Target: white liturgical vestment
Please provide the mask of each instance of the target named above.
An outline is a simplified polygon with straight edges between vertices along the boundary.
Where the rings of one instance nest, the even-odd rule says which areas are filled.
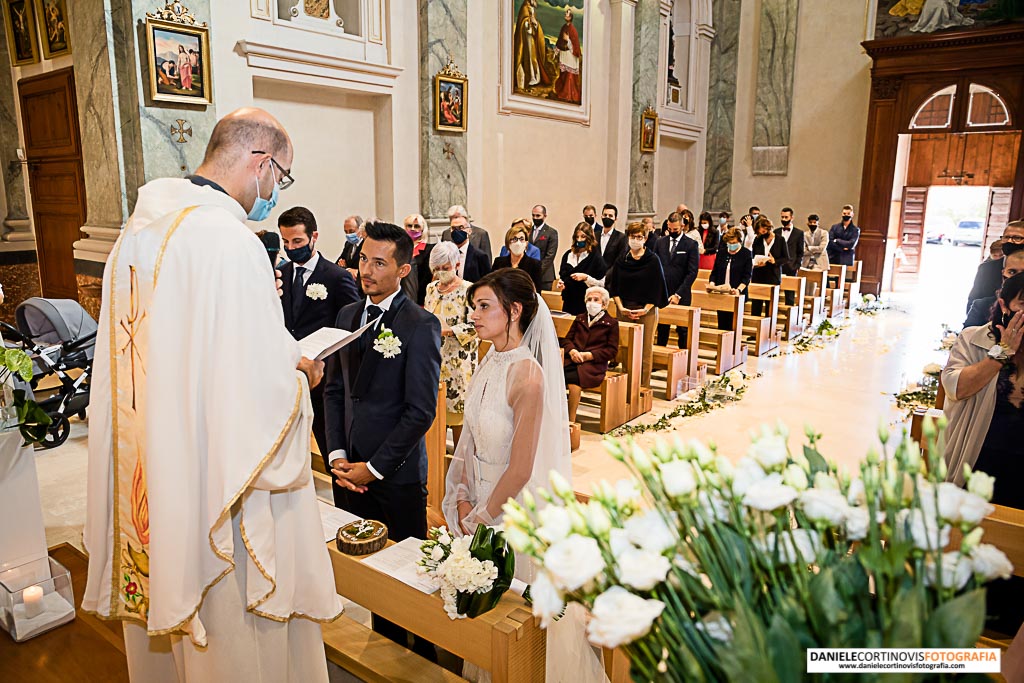
[[[129,669],[134,680],[327,680],[319,622],[333,619],[342,611],[321,526],[309,463],[312,411],[306,377],[295,369],[301,353],[286,329],[266,250],[245,223],[245,210],[228,194],[181,179],[160,179],[141,187],[135,212],[117,242],[105,268],[90,406],[88,496],[84,541],[90,556],[88,582],[81,607],[105,617],[124,620]]]

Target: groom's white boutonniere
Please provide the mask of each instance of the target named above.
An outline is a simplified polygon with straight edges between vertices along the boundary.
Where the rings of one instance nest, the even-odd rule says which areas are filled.
[[[389,328],[383,327],[374,342],[373,349],[382,354],[384,358],[393,358],[401,353],[401,341]]]
[[[316,300],[326,300],[328,293],[325,285],[318,283],[314,283],[307,286],[306,291],[306,296],[311,299]]]

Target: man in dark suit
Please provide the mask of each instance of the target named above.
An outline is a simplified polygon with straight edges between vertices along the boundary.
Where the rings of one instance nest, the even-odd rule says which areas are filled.
[[[541,270],[540,284],[543,290],[551,290],[551,286],[555,278],[555,270],[554,261],[557,255],[558,243],[558,232],[546,222],[547,211],[544,205],[537,205],[532,208],[532,217],[533,223],[530,244],[536,246],[540,252]]]
[[[363,229],[364,221],[359,215],[351,215],[344,220],[343,229],[346,241],[342,253],[336,261],[337,265],[349,270],[354,278],[358,278],[358,271],[359,253],[364,236]]]
[[[829,232],[829,241],[827,249],[830,263],[853,266],[856,255],[856,248],[860,234],[860,228],[855,225],[853,219],[854,212],[852,205],[845,205],[842,210],[841,222],[831,225]]]
[[[787,261],[781,264],[782,274],[789,276],[796,276],[801,266],[805,249],[805,241],[803,231],[794,227],[793,222],[793,209],[786,207],[781,210],[780,219],[781,227],[776,230],[776,235],[786,243],[788,255]],[[792,306],[795,302],[795,292],[787,290],[784,294],[786,305]]]
[[[699,265],[699,244],[682,234],[682,217],[677,211],[668,215],[667,226],[667,234],[656,241],[654,249],[655,254],[661,262],[669,295],[669,304],[691,305],[691,288],[698,275]],[[670,325],[659,324],[657,330],[657,345],[664,346],[668,343],[670,331]],[[687,332],[686,328],[677,326],[678,342],[685,340]]]
[[[324,327],[333,326],[341,308],[359,299],[354,279],[346,270],[322,257],[315,248],[318,237],[316,218],[307,208],[299,206],[287,210],[278,217],[278,225],[288,262],[281,266],[282,305],[286,327],[295,339],[299,340]],[[323,383],[310,391],[313,410],[313,434],[326,466],[329,466],[324,416]]]
[[[344,329],[357,329],[367,322],[377,321],[361,338],[332,355],[328,361],[325,394],[328,445],[335,482],[335,500],[341,507],[361,517],[386,523],[390,540],[399,541],[409,537],[426,538],[427,462],[425,436],[435,418],[440,370],[440,323],[436,317],[420,308],[400,291],[400,280],[411,272],[412,239],[397,225],[377,222],[366,224],[366,236],[360,256],[360,278],[366,299],[346,306],[339,312],[336,325]],[[374,629],[405,646],[405,630],[375,616]]]
[[[463,216],[455,216],[450,221],[450,228],[446,231],[450,234],[451,240],[460,250],[460,257],[459,276],[469,282],[475,282],[491,271],[491,262],[485,253],[472,245],[468,231],[468,220]]]
[[[975,279],[968,297],[967,307],[969,311],[976,300],[994,296],[995,292],[1002,286],[1003,276],[1003,270],[1008,256],[1024,249],[1024,220],[1010,222],[1005,228],[1001,239],[1003,243],[1002,247],[1004,256],[1000,259],[986,260],[978,266]]]
[[[617,217],[617,207],[606,202],[602,210],[602,229],[597,234],[598,241],[603,261],[610,269],[627,252],[628,246],[624,233],[614,228]]]
[[[457,218],[461,218],[465,219],[464,228],[469,236],[470,244],[485,255],[488,265],[492,262],[493,258],[488,231],[482,227],[472,224],[465,207],[458,205],[454,205],[448,208],[447,216],[450,222]],[[451,227],[443,231],[441,241],[453,241]]]

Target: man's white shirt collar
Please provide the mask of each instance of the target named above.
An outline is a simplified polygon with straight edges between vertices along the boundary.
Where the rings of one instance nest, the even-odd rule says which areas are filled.
[[[312,273],[315,269],[318,263],[320,257],[318,251],[314,250],[310,259],[303,264],[293,263],[294,268],[301,268],[305,269],[303,276],[303,285],[307,282]]]

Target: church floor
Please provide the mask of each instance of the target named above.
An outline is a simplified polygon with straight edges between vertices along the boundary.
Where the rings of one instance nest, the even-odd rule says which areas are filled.
[[[820,444],[825,455],[853,472],[870,447],[877,446],[877,428],[880,420],[897,432],[905,423],[891,396],[908,381],[918,381],[923,365],[943,360],[937,350],[941,322],[950,315],[949,302],[956,297],[929,296],[926,301],[907,295],[896,295],[893,307],[873,316],[850,314],[839,337],[822,348],[805,353],[748,359],[747,373],[762,372],[762,377],[752,380],[742,401],[705,415],[675,420],[671,431],[638,435],[638,443],[651,446],[658,438],[695,438],[716,443],[720,451],[734,461],[743,455],[750,441],[749,431],[781,419],[790,427],[790,448],[799,448],[804,441],[803,428],[807,423],[824,436]],[[85,506],[87,446],[86,424],[73,419],[71,438],[61,447],[36,454],[48,544],[67,542],[81,548]],[[601,435],[584,432],[581,447],[573,456],[576,489],[587,494],[593,484],[603,479],[613,482],[626,474],[623,467],[604,452]],[[655,399],[653,411],[637,421],[652,421],[676,404]],[[322,497],[330,491],[317,491]]]

